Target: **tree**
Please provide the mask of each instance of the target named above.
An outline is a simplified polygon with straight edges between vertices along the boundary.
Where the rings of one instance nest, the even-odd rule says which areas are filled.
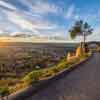
[[[83,36],[83,41],[82,50],[85,51],[85,47],[86,37],[87,36],[91,34],[92,34],[93,30],[90,25],[86,22],[84,22],[81,20],[77,21],[76,20],[75,24],[69,32],[70,32],[70,37],[73,39],[77,37],[75,36]]]

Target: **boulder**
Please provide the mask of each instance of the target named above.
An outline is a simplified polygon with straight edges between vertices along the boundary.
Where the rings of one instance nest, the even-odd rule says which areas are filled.
[[[77,47],[76,51],[76,55],[74,56],[79,57],[82,55],[82,49],[79,45],[79,47]]]

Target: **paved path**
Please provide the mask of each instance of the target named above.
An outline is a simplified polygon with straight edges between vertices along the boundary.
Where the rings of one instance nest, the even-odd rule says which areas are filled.
[[[57,80],[51,84],[47,87],[37,93],[31,97],[26,100],[100,100],[100,55],[99,53],[95,53],[97,54],[94,54],[93,58],[91,59],[87,62],[83,64],[76,69],[65,76],[64,78]]]

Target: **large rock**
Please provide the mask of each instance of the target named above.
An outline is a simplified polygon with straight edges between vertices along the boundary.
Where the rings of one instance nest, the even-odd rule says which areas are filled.
[[[75,53],[73,56],[73,53],[69,52],[68,51],[67,58],[67,62],[69,63],[73,62],[76,58]]]
[[[79,47],[77,47],[76,52],[76,57],[80,57],[82,54],[82,49],[79,45]]]

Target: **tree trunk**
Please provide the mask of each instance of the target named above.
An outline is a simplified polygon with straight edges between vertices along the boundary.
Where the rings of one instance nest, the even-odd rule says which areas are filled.
[[[85,33],[83,33],[83,53],[85,53],[85,47],[86,37]]]

